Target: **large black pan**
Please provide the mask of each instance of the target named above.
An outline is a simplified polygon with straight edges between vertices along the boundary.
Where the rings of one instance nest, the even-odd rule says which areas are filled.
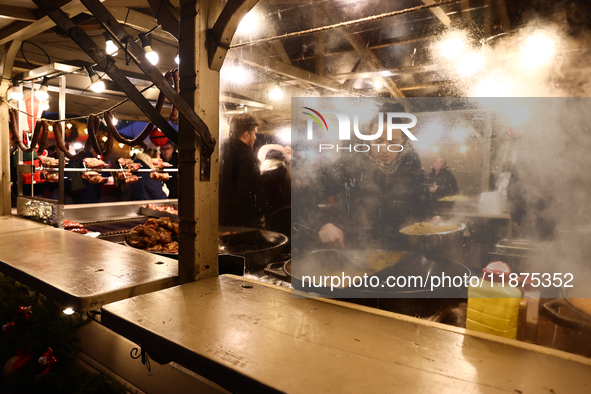
[[[591,291],[588,287],[587,282],[582,280],[576,280],[572,288],[563,287],[561,291],[561,297],[547,302],[543,305],[542,312],[545,315],[554,323],[577,331],[591,333]],[[581,302],[587,303],[588,307],[581,307]],[[560,308],[567,308],[565,310]]]
[[[386,281],[389,276],[419,276],[425,279],[435,276],[439,278],[443,275],[451,277],[470,277],[470,269],[455,261],[437,257],[427,258],[417,253],[411,252],[344,250],[320,250],[307,254],[293,257],[291,261],[292,285],[295,289],[306,292],[311,292],[323,297],[342,299],[401,313],[417,316],[430,316],[442,309],[467,297],[467,288],[463,286],[457,287],[434,288],[417,286],[402,288],[392,288],[387,286]],[[315,287],[311,288],[306,284],[306,288],[302,284],[302,276],[328,276],[343,272],[347,275],[353,276],[360,272],[365,272],[369,275],[377,276],[380,281],[378,287],[358,288],[345,288]],[[373,273],[371,267],[364,267],[373,253],[397,253],[396,263]]]

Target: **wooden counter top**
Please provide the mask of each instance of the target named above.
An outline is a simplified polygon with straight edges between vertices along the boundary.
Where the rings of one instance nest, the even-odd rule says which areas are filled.
[[[292,297],[289,291],[262,284],[251,283],[240,277],[222,276],[171,288],[106,305],[102,308],[102,324],[144,347],[148,354],[159,355],[162,359],[175,361],[232,392],[241,393],[282,392],[299,393],[588,393],[591,389],[591,360],[557,351],[508,340],[489,340],[486,334],[466,334],[464,330],[381,311],[370,312],[362,307],[350,308],[339,302]]]
[[[31,221],[10,216],[1,216],[0,221],[0,272],[26,285],[65,307],[70,307],[77,311],[99,309],[103,304],[177,285],[178,261],[121,245],[99,240]]]

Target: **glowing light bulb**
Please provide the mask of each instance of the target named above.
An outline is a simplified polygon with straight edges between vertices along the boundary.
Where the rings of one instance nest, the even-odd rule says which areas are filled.
[[[24,96],[23,95],[22,86],[18,85],[13,85],[12,89],[11,90],[11,99],[18,101],[22,100]]]
[[[144,48],[146,52],[146,57],[151,64],[155,65],[157,64],[159,60],[159,55],[150,47],[152,46],[147,46],[149,47]]]
[[[41,103],[39,105],[39,109],[43,111],[47,111],[49,108],[49,103],[46,99],[46,101],[41,101]]]
[[[438,152],[440,148],[437,146],[433,146],[431,149],[433,153],[437,153]]]
[[[108,137],[106,136],[104,136],[101,138],[103,142],[106,142],[108,139]]]
[[[120,148],[123,148],[125,144],[124,143],[120,143],[118,144]]]
[[[553,59],[557,51],[556,41],[548,35],[545,31],[537,31],[528,37],[523,47],[522,47],[520,56],[521,62],[525,67],[531,68],[535,68],[546,65]]]
[[[467,151],[467,147],[465,146],[461,146],[459,149],[461,153],[465,153]]]
[[[79,150],[83,148],[83,147],[82,143],[78,142],[77,142],[73,144],[73,147],[75,150]]]
[[[98,81],[94,83],[90,86],[91,90],[95,92],[96,93],[100,93],[104,91],[105,89],[105,84],[102,80],[98,80]]]
[[[178,53],[175,58],[175,62],[177,65],[180,64],[180,59]]]
[[[42,83],[40,89],[35,92],[35,98],[36,98],[40,101],[45,101],[49,98],[47,90],[48,88],[48,80],[45,76]]]
[[[75,312],[72,308],[68,308],[64,310],[63,313],[67,315],[71,315],[75,313]]]
[[[85,135],[86,134],[88,134],[88,131],[86,127],[84,130]]]
[[[113,125],[117,125],[118,121],[118,119],[113,116],[112,119],[112,123]]]
[[[49,131],[52,132],[53,132],[53,127],[51,124],[48,128]]]
[[[73,124],[69,122],[66,124],[67,129],[71,129],[73,126]]]
[[[278,100],[282,98],[283,97],[283,93],[280,87],[278,86],[276,86],[270,91],[269,96],[271,100]]]

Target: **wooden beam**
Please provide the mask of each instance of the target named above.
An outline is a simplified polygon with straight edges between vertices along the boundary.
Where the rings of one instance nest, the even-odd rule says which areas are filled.
[[[8,105],[4,102],[0,102],[0,153],[0,191],[0,215],[11,215],[11,210],[10,170],[10,143],[9,120]],[[21,45],[21,41],[14,41],[4,45],[0,52],[0,75],[2,78],[0,84],[0,98],[7,98],[7,92],[12,72],[13,64],[15,56]]]
[[[200,162],[205,158],[202,153],[203,143],[190,122],[181,113],[179,119],[179,185],[185,185],[179,189],[179,213],[180,225],[179,246],[179,283],[186,283],[218,275],[218,234],[219,222],[218,218],[219,206],[219,143],[211,156],[211,178],[207,181],[203,181],[200,175]],[[219,101],[220,93],[219,72],[210,69],[207,45],[207,33],[210,26],[208,22],[220,13],[219,2],[209,1],[181,0],[180,26],[181,38],[179,43],[183,66],[179,68],[181,90],[180,95],[200,116],[211,131],[213,138],[219,141]]]
[[[428,9],[448,28],[451,26],[451,21],[450,19],[444,11],[439,7],[436,7]],[[433,0],[422,0],[423,3],[427,5],[431,5],[437,3],[437,1]]]
[[[472,20],[470,12],[470,0],[465,0],[460,3],[462,14],[463,17],[466,24],[466,25],[470,26],[472,24]]]
[[[320,76],[316,74],[287,64],[273,58],[259,58],[253,59],[244,57],[240,57],[239,60],[248,65],[258,68],[267,72],[272,72],[282,76],[297,80],[338,93],[355,96],[359,96],[357,94],[344,90],[343,86],[331,79]]]
[[[144,32],[149,31],[157,25],[157,21],[153,17],[133,10],[126,7],[108,7],[107,9],[116,20],[119,23]],[[172,44],[177,45],[178,43],[176,38],[171,34],[160,29],[157,29],[149,34]],[[84,12],[92,15],[88,10],[84,9]]]
[[[497,4],[499,11],[501,22],[501,27],[504,32],[508,32],[511,28],[510,20],[508,14],[506,2],[505,0],[497,0]]]
[[[36,22],[38,19],[32,10],[23,7],[13,6],[4,5],[0,11],[0,19],[16,20],[21,21],[32,22]]]
[[[338,29],[343,32],[343,35],[359,55],[362,62],[367,62],[369,67],[375,70],[383,70],[384,66],[374,53],[370,50],[367,49],[367,43],[357,34],[352,34],[349,29],[346,28]],[[380,75],[377,79],[388,91],[393,97],[404,97],[404,95],[397,87],[394,81],[390,78],[385,78]],[[329,22],[334,23],[343,19],[326,5],[322,5],[318,8],[328,17]]]
[[[178,40],[179,38],[179,30],[180,16],[178,11],[174,7],[168,0],[148,0],[152,13],[154,17],[157,21],[159,25],[161,25],[163,30],[168,32],[172,35]]]
[[[0,45],[3,45],[11,41],[23,41],[54,27],[55,23],[47,16],[44,16],[37,21],[32,23],[22,22],[15,22],[1,30],[0,31]],[[75,16],[86,10],[79,0],[73,0],[61,7],[62,11],[69,15],[70,18]]]

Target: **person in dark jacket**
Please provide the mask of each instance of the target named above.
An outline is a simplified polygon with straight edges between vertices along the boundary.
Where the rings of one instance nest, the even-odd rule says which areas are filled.
[[[220,162],[220,190],[219,213],[219,223],[223,226],[254,227],[260,227],[261,223],[262,199],[260,195],[261,176],[260,171],[260,163],[253,150],[259,125],[255,117],[247,113],[235,115],[230,124],[230,139],[221,147]]]
[[[446,165],[446,160],[440,156],[434,161],[431,173],[428,175],[429,189],[432,199],[437,200],[444,197],[458,194],[459,190],[456,179],[449,168]]]
[[[387,140],[385,135],[372,142],[371,150],[366,153],[345,153],[332,166],[326,166],[321,169],[321,185],[325,197],[337,194],[337,210],[329,215],[318,234],[322,243],[340,247],[390,249],[396,249],[404,244],[405,240],[398,231],[403,227],[424,220],[431,216],[431,203],[429,198],[428,185],[419,157],[413,146],[401,130],[393,130],[392,140]],[[399,105],[385,104],[379,112],[402,112]],[[399,152],[387,151],[385,145],[400,144],[404,149]]]
[[[285,234],[290,236],[290,229],[291,211],[290,207],[291,201],[291,182],[285,156],[280,150],[272,149],[266,153],[265,159],[261,165],[261,186],[264,205],[263,212],[265,216],[265,228]]]
[[[172,168],[177,168],[178,170],[179,158],[178,153],[174,144],[169,140],[168,140],[166,144],[160,147],[160,153],[162,160],[171,164]],[[170,172],[168,181],[164,182],[169,190],[168,199],[177,199],[179,190],[178,187],[178,172]]]
[[[553,239],[556,230],[557,220],[554,215],[556,202],[551,189],[546,187],[538,185],[534,187],[530,184],[531,178],[527,173],[526,166],[517,164],[513,169],[507,188],[507,198],[510,209],[510,214],[513,226],[519,236],[523,236],[530,239],[537,240],[548,240]]]
[[[142,200],[152,200],[165,199],[167,198],[166,194],[163,190],[163,182],[161,181],[152,179],[149,172],[138,172],[138,181],[130,184],[131,194],[131,201]],[[151,158],[158,158],[158,151],[155,149],[146,149],[144,152],[136,154],[134,162],[140,163],[142,169],[147,169],[151,168]]]

